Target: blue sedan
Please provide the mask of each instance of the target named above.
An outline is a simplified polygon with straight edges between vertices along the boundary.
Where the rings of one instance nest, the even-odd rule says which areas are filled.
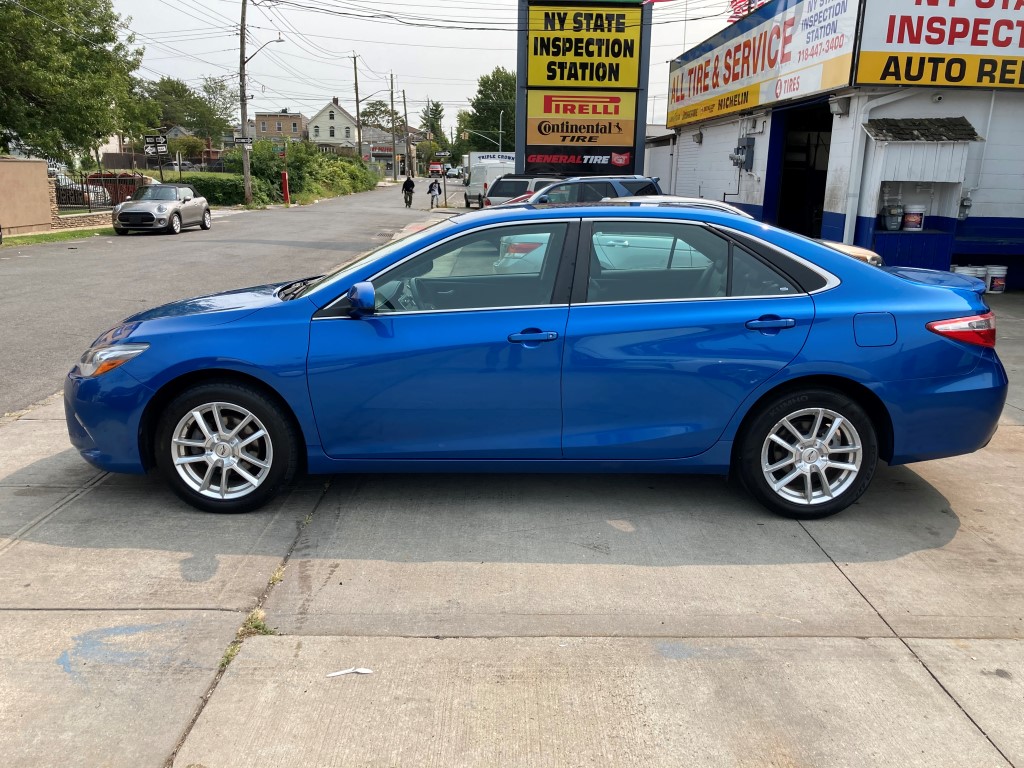
[[[973,452],[991,440],[1006,396],[1008,379],[995,351],[995,320],[984,301],[982,281],[947,273],[871,266],[814,241],[732,214],[700,207],[605,204],[574,207],[498,209],[455,217],[376,250],[333,274],[181,301],[137,314],[100,336],[66,377],[65,401],[70,439],[86,460],[107,471],[134,473],[157,469],[180,497],[205,511],[242,512],[258,508],[300,472],[612,472],[735,473],[758,501],[779,514],[797,518],[822,517],[842,510],[865,493],[880,458],[893,465]]]

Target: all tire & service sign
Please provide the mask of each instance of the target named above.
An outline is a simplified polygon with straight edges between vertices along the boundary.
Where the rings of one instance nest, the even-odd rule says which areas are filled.
[[[527,19],[520,37],[519,90],[522,95],[518,104],[517,151],[525,154],[524,173],[561,173],[569,175],[626,174],[641,171],[648,61],[650,10],[637,0],[607,0],[593,3],[565,1],[546,3],[521,0],[521,18]]]
[[[673,61],[670,70],[668,128],[699,122],[777,102],[800,98],[849,85],[855,47],[858,7],[856,0],[778,0],[765,5]]]
[[[948,87],[1016,88],[1024,87],[1024,0],[930,0],[864,0],[864,19],[855,82],[859,85],[939,86]]]

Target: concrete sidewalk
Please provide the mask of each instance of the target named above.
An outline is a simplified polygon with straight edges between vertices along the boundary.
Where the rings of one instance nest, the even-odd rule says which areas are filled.
[[[772,516],[717,478],[658,476],[345,476],[305,479],[269,509],[241,516],[202,514],[180,503],[156,479],[108,475],[89,468],[68,445],[59,396],[0,420],[0,563],[7,587],[0,598],[0,752],[5,766],[523,766],[627,765],[1024,766],[1024,505],[1024,295],[991,297],[999,318],[999,350],[1013,381],[1001,427],[990,447],[973,455],[901,468],[881,467],[869,494],[840,516],[802,524]],[[277,635],[247,637],[221,677],[237,632],[256,607]],[[355,666],[373,673],[326,677]]]

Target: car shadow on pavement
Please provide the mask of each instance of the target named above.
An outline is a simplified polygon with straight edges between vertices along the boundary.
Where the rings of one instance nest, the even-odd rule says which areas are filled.
[[[886,561],[948,544],[960,529],[960,518],[938,491],[910,468],[880,466],[870,489],[858,503],[832,518],[802,523],[775,516],[759,506],[737,486],[718,477],[694,475],[414,474],[310,476],[299,480],[268,507],[246,515],[203,514],[177,499],[156,476],[104,475],[87,466],[69,449],[0,475],[0,535],[47,548],[163,552],[173,557],[184,582],[203,582],[214,578],[220,561],[237,557],[282,555],[299,534],[297,554],[307,558],[425,562],[617,564],[654,567],[717,564],[727,565]],[[828,532],[829,554],[817,544],[817,532]]]

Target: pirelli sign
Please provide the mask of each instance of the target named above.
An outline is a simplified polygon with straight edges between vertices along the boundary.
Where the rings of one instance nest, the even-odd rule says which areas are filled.
[[[527,144],[535,146],[584,147],[602,146],[617,147],[630,144],[635,132],[636,94],[628,92],[596,93],[592,92],[530,90],[528,97]]]
[[[643,146],[638,146],[638,106],[644,106],[638,96],[645,89],[650,15],[639,1],[608,0],[592,3],[565,0],[550,2],[523,0],[527,6],[528,27],[520,42],[525,46],[526,68],[520,67],[519,86],[526,92],[525,115],[521,111],[516,131],[525,134],[525,172],[558,172],[570,174],[631,173],[642,171]]]

